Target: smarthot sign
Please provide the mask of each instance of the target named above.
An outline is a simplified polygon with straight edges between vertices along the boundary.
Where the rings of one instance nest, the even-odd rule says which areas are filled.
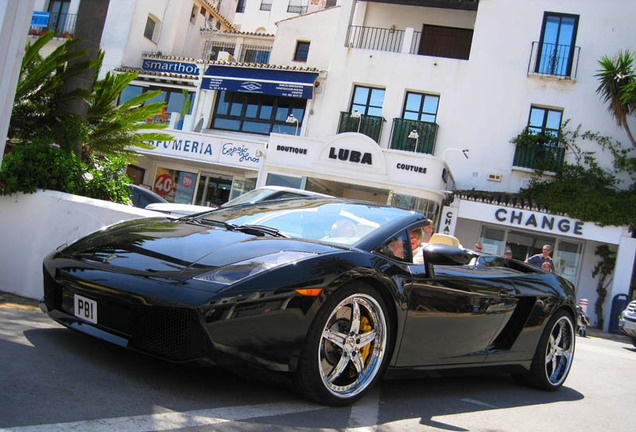
[[[157,72],[166,72],[197,76],[200,74],[200,70],[196,64],[192,63],[167,61],[155,59],[144,59],[142,65],[142,69],[146,71]]]

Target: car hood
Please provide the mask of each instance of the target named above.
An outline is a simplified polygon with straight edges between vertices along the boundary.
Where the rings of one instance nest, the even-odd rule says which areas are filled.
[[[129,273],[181,279],[198,273],[256,257],[284,251],[301,251],[320,254],[343,250],[339,247],[295,239],[278,238],[266,236],[261,237],[236,231],[231,231],[224,228],[201,225],[191,222],[161,218],[153,218],[124,222],[96,232],[79,240],[61,251],[60,255],[77,260],[106,265],[112,270],[120,269]]]

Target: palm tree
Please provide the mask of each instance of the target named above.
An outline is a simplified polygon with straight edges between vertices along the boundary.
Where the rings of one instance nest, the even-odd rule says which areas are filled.
[[[624,128],[632,145],[636,148],[636,141],[629,127],[628,121],[628,117],[636,112],[636,75],[634,71],[634,55],[628,50],[619,52],[615,59],[605,56],[598,62],[601,68],[596,75],[599,81],[599,85],[596,91],[608,105],[608,110],[616,121],[617,125]]]
[[[118,154],[123,155],[130,159],[134,159],[135,155],[134,148],[154,148],[147,141],[152,140],[159,141],[172,140],[174,136],[156,131],[167,127],[165,123],[151,122],[146,121],[162,112],[166,105],[164,102],[145,103],[161,94],[160,90],[145,92],[131,98],[120,105],[116,105],[122,92],[137,76],[137,73],[115,73],[107,72],[103,79],[99,80],[95,78],[92,93],[89,99],[89,106],[86,119],[91,127],[84,148],[84,153]],[[96,61],[95,70],[96,78],[99,73],[104,53],[100,52]]]

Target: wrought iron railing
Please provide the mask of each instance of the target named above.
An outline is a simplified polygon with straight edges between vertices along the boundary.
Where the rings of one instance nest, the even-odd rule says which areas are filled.
[[[562,165],[565,154],[565,150],[563,147],[556,145],[546,144],[534,147],[517,147],[514,155],[513,166],[535,169],[539,169],[547,171],[555,171]]]
[[[438,125],[434,123],[398,118],[394,118],[393,122],[390,149],[399,150],[428,154],[433,154],[437,135]]]
[[[30,35],[39,35],[48,31],[54,31],[57,37],[73,37],[75,33],[77,14],[59,13],[50,13],[48,24],[45,26],[31,26],[29,32]]]
[[[572,45],[563,45],[548,43],[541,43],[537,41],[532,42],[530,57],[528,67],[528,75],[544,75],[564,78],[575,79],[577,74],[580,51],[580,47]]]
[[[249,63],[268,64],[272,46],[250,45],[245,44],[241,45],[239,54],[238,59],[241,62]]]
[[[307,12],[307,6],[305,5],[295,5],[289,4],[287,8],[287,12],[290,13],[294,13],[303,14]]]
[[[404,31],[393,28],[382,28],[358,26],[351,25],[349,28],[349,33],[346,40],[346,46],[353,48],[367,49],[379,51],[400,52],[404,36]]]
[[[385,120],[383,117],[379,116],[365,115],[361,115],[357,118],[352,116],[352,114],[348,112],[341,112],[338,127],[338,133],[351,132],[358,132],[367,136],[379,143],[383,124]]]

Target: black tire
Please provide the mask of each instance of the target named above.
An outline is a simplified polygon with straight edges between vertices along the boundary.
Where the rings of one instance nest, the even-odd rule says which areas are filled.
[[[309,330],[294,379],[297,390],[304,396],[318,403],[334,406],[347,405],[361,398],[379,379],[387,366],[393,348],[392,323],[384,301],[377,291],[364,283],[354,282],[339,289],[331,295],[320,309]]]
[[[558,310],[550,319],[538,343],[532,362],[530,371],[526,374],[515,376],[519,380],[537,388],[548,391],[555,391],[561,387],[568,375],[573,361],[575,344],[575,335],[573,319],[565,310]]]
[[[635,348],[636,346],[636,337],[630,337],[632,343]]]

